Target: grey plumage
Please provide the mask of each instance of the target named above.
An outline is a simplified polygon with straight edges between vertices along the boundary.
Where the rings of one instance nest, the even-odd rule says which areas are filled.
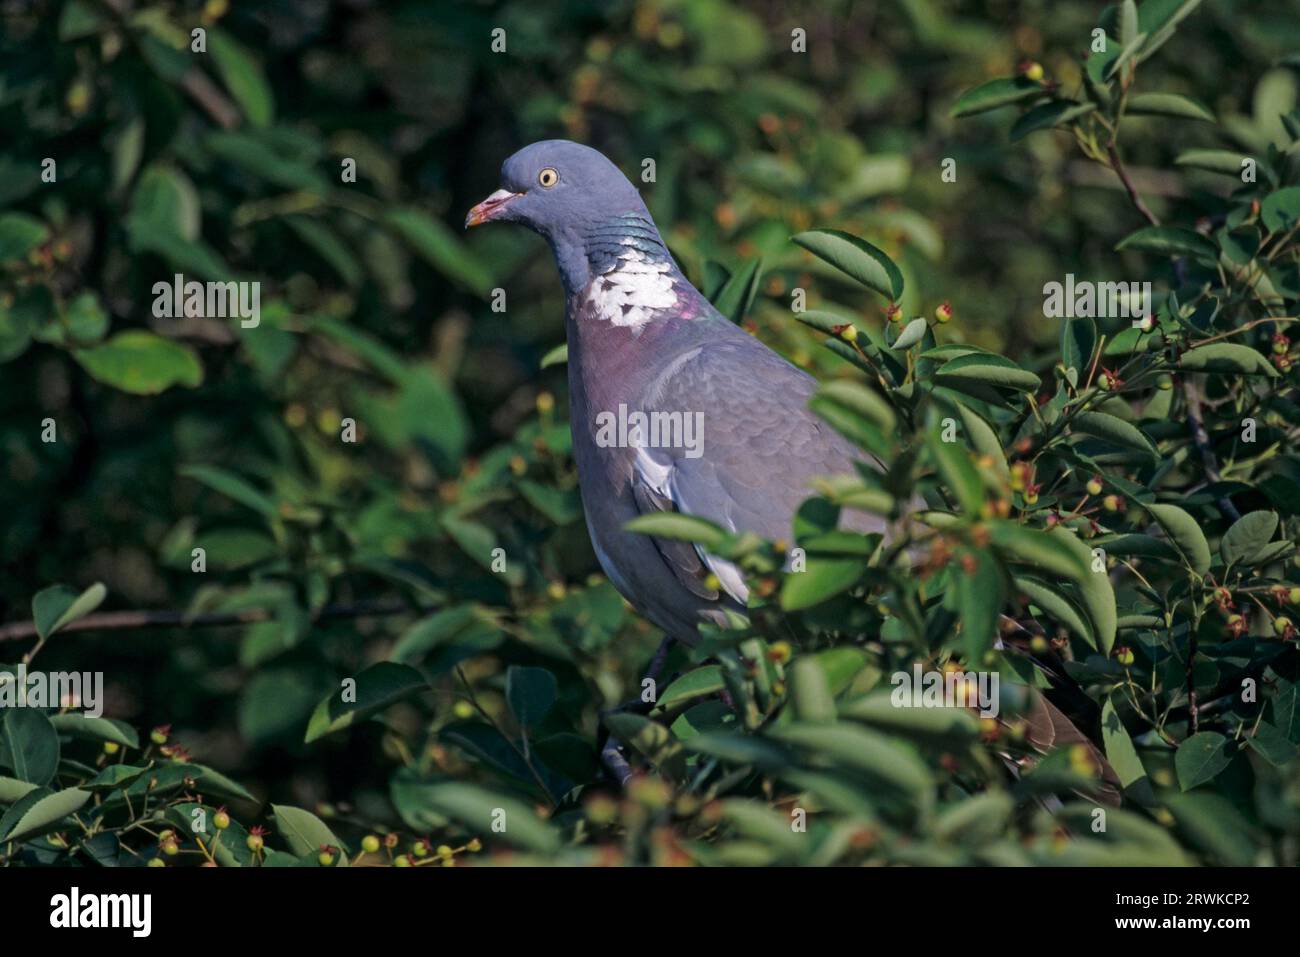
[[[751,531],[770,539],[790,539],[793,512],[811,493],[817,476],[851,473],[862,454],[807,408],[817,382],[721,315],[688,281],[670,255],[636,189],[601,153],[570,141],[544,141],[520,150],[502,165],[502,189],[470,212],[467,225],[494,220],[518,222],[542,234],[552,247],[566,292],[566,323],[573,445],[589,532],[602,567],[620,592],[643,614],[678,640],[694,641],[701,620],[720,620],[723,608],[742,610],[748,593],[736,568],[687,544],[628,532],[623,525],[641,513],[674,509],[709,519],[733,531]],[[647,448],[610,447],[600,441],[600,413],[616,414],[621,405],[629,411],[702,414],[702,443],[698,456],[682,446]],[[856,515],[853,528],[880,527],[870,516]]]

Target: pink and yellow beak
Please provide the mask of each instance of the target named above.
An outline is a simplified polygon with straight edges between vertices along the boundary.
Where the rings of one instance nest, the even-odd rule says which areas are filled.
[[[500,217],[503,210],[514,200],[522,194],[500,189],[490,195],[471,209],[466,218],[465,225],[466,229],[491,221]]]

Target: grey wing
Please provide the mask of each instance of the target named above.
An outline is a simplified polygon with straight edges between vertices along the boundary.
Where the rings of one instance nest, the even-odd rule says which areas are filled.
[[[698,448],[638,448],[634,465],[634,486],[649,506],[665,506],[713,521],[734,532],[751,531],[769,539],[790,539],[792,517],[801,502],[815,493],[812,480],[820,476],[852,473],[861,454],[807,407],[818,383],[755,340],[747,336],[702,344],[675,358],[648,388],[642,408],[697,414],[702,426]],[[717,575],[725,592],[743,605],[747,595],[742,575],[734,565],[698,550],[704,569]]]

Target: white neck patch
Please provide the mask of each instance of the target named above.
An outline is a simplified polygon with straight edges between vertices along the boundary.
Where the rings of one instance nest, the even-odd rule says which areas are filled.
[[[612,270],[594,278],[587,290],[587,299],[596,318],[616,325],[637,329],[650,320],[656,310],[672,307],[677,304],[677,296],[673,288],[672,265],[670,261],[652,261],[640,250],[625,244],[627,248],[618,257],[617,264]]]

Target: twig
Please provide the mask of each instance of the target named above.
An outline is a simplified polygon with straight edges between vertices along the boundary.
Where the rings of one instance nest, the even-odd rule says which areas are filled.
[[[1107,145],[1107,155],[1113,170],[1120,180],[1129,196],[1130,200],[1139,213],[1143,215],[1152,226],[1160,226],[1160,221],[1148,208],[1138,192],[1123,163],[1115,143],[1113,141]]]
[[[193,68],[183,75],[179,83],[180,87],[206,112],[213,121],[226,130],[234,129],[239,125],[241,117],[238,109],[234,104],[208,76],[197,68]]]
[[[514,740],[486,709],[479,702],[461,665],[457,663],[455,671],[463,685],[470,704],[510,747],[532,775],[534,781],[553,808],[558,806],[558,802],[544,779],[531,760],[527,752],[526,730],[524,738],[525,747],[521,750]]]
[[[136,610],[98,613],[89,615],[75,621],[60,629],[60,634],[74,632],[98,630],[112,631],[143,628],[173,627],[186,628],[229,626],[272,620],[276,615],[271,609],[247,609],[236,612],[216,612],[192,614],[171,610],[140,611]],[[327,605],[315,616],[316,620],[388,616],[405,613],[422,613],[436,609],[403,604],[374,602],[351,605]],[[0,625],[0,643],[38,636],[33,620]]]
[[[1216,458],[1210,444],[1201,414],[1200,397],[1195,387],[1187,377],[1178,376],[1178,381],[1185,403],[1193,441],[1200,455],[1207,477],[1213,483],[1219,482],[1221,478]],[[1146,205],[1125,168],[1114,140],[1107,145],[1107,153],[1112,169],[1123,184],[1133,206],[1152,226],[1160,226],[1160,220]],[[1234,522],[1240,518],[1240,513],[1227,496],[1221,496],[1216,500],[1223,512]],[[1177,257],[1174,261],[1175,270],[1181,277],[1183,270],[1183,261]]]

